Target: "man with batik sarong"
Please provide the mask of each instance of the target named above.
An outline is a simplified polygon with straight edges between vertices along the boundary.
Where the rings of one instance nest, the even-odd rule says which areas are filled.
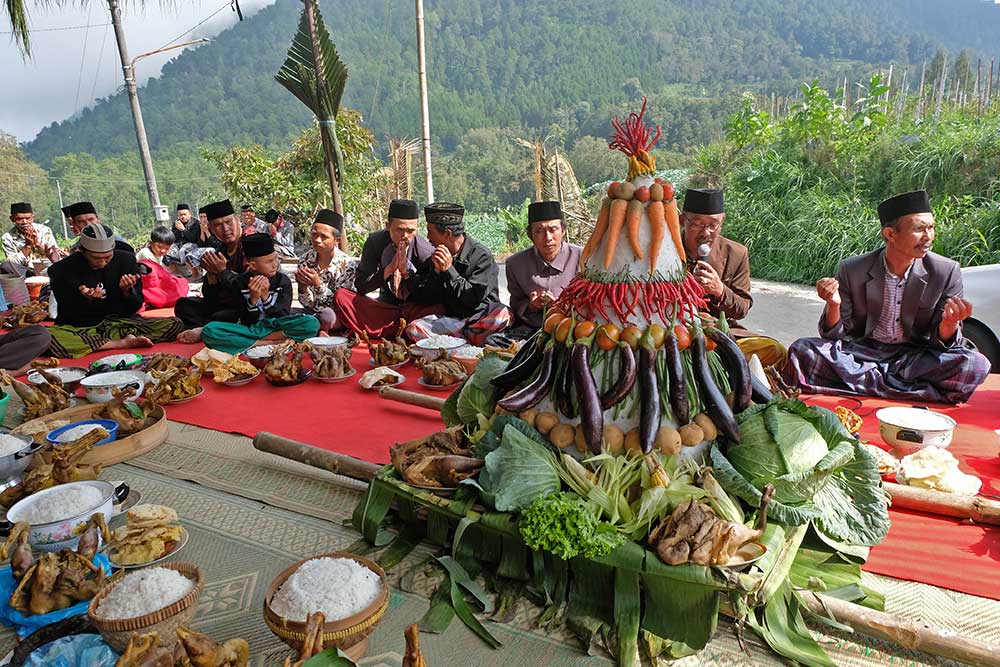
[[[51,354],[60,357],[77,358],[98,350],[148,347],[157,342],[173,341],[184,326],[178,318],[145,318],[135,315],[144,303],[139,265],[133,253],[116,249],[114,234],[108,227],[98,224],[89,224],[81,230],[79,251],[52,265],[48,271],[52,290],[59,304],[55,326],[51,326]]]
[[[202,339],[208,347],[233,354],[243,351],[259,340],[281,333],[284,337],[300,340],[316,336],[319,331],[319,320],[311,315],[291,314],[292,286],[290,278],[279,270],[279,261],[274,242],[269,234],[255,233],[242,237],[243,251],[248,263],[248,270],[238,275],[227,274],[220,287],[229,293],[233,301],[239,300],[243,303],[238,322],[208,322],[201,331]]]
[[[785,369],[786,378],[808,392],[828,394],[856,394],[911,401],[957,403],[966,401],[989,374],[990,362],[962,338],[961,323],[972,314],[972,305],[963,298],[961,272],[957,262],[931,252],[935,223],[926,191],[916,191],[893,197],[878,206],[885,247],[841,262],[836,278],[822,278],[817,284],[817,293],[827,303],[819,324],[821,338],[807,338],[796,341],[789,350],[789,362]]]

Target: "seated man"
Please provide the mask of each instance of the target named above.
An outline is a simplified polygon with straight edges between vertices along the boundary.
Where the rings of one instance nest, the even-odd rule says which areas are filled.
[[[446,311],[443,305],[416,299],[420,281],[429,270],[429,261],[434,249],[427,241],[417,236],[419,211],[416,202],[409,200],[393,200],[389,206],[387,228],[371,233],[365,242],[359,262],[356,268],[354,285],[356,292],[341,288],[335,294],[333,307],[339,324],[359,334],[363,332],[372,337],[394,337],[400,318],[410,321],[429,315],[440,315]],[[376,289],[380,291],[377,299],[365,296]]]
[[[179,299],[175,306],[175,312],[189,330],[182,333],[178,340],[185,343],[193,343],[200,340],[201,328],[209,321],[237,322],[243,310],[243,299],[234,299],[232,294],[220,289],[220,284],[225,280],[234,278],[246,270],[247,265],[241,243],[242,227],[230,201],[226,199],[204,206],[200,211],[205,214],[211,232],[221,245],[219,251],[208,250],[200,257],[200,265],[205,273],[201,297],[187,297]]]
[[[430,271],[424,273],[419,283],[417,292],[419,300],[428,304],[444,304],[446,316],[466,321],[461,334],[475,345],[481,345],[487,337],[505,329],[512,320],[510,309],[499,301],[498,267],[490,250],[466,234],[463,223],[464,207],[452,203],[440,202],[426,205],[424,210],[429,240],[435,247],[428,263]]]
[[[100,219],[93,204],[87,201],[81,201],[70,205],[68,220],[69,227],[75,236],[80,237],[84,228],[89,224],[101,225]],[[122,236],[114,233],[115,249],[134,254],[135,250]],[[70,252],[77,252],[81,246],[81,241],[79,237],[70,248]]]
[[[253,233],[268,233],[267,224],[256,216],[253,206],[249,204],[245,204],[241,206],[241,220],[243,228],[243,234],[246,235]]]
[[[752,304],[748,248],[721,235],[721,230],[725,219],[723,191],[716,189],[691,189],[687,190],[682,207],[683,239],[688,268],[703,287],[710,314],[717,317],[723,312],[735,337],[744,337],[753,334],[739,326],[739,320],[747,316]],[[707,245],[709,251],[703,256],[701,252],[703,245]]]
[[[230,293],[232,300],[241,300],[243,304],[238,323],[213,321],[206,324],[202,331],[202,338],[208,347],[234,354],[241,352],[259,340],[280,332],[285,337],[300,340],[316,336],[319,330],[319,321],[311,315],[291,314],[292,288],[290,278],[279,270],[279,261],[273,240],[268,234],[255,233],[242,237],[243,252],[248,264],[248,270],[238,275],[229,272],[223,277],[220,288]]]
[[[530,204],[528,211],[528,232],[533,246],[508,257],[505,267],[514,324],[499,335],[511,340],[522,340],[541,328],[545,308],[559,297],[562,291],[577,274],[582,250],[580,246],[565,241],[566,221],[558,201],[544,201]]]
[[[201,280],[202,272],[200,266],[200,258],[209,249],[215,250],[219,248],[219,241],[212,235],[204,214],[200,212],[197,219],[192,219],[190,207],[186,203],[178,204],[177,217],[173,227],[174,244],[164,261],[164,265],[172,272],[195,281]]]
[[[343,218],[332,209],[320,209],[310,232],[312,247],[306,251],[295,275],[298,286],[298,300],[303,309],[319,319],[321,332],[328,332],[337,326],[336,314],[333,309],[334,296],[339,289],[353,287],[357,260],[341,250],[338,243],[342,237]]]
[[[98,350],[151,346],[155,342],[173,341],[184,326],[178,318],[143,318],[135,315],[144,302],[137,260],[134,254],[116,249],[113,233],[104,225],[90,224],[81,231],[81,249],[48,268],[52,290],[59,304],[56,324],[49,329],[52,339],[50,347],[53,356],[77,358]]]
[[[811,393],[840,394],[850,393],[911,401],[959,403],[967,400],[991,370],[987,358],[965,344],[961,334],[961,322],[972,314],[971,304],[963,299],[960,266],[955,262],[929,251],[936,232],[927,192],[917,191],[894,197],[878,205],[885,247],[841,262],[835,278],[822,278],[817,284],[817,293],[827,303],[819,324],[820,338],[801,339],[792,344],[785,372],[787,379]]]
[[[281,257],[289,258],[293,258],[297,257],[294,246],[294,227],[291,222],[287,221],[280,212],[272,208],[266,212],[264,220],[267,225],[267,233],[271,236],[274,241],[276,249]]]
[[[50,346],[51,336],[47,327],[37,324],[18,328],[4,334],[0,334],[0,368],[15,376],[27,371],[30,367],[30,363],[36,358],[46,353]]]
[[[0,267],[0,272],[15,275],[24,275],[32,270],[33,262],[47,260],[54,263],[60,260],[64,254],[57,245],[51,230],[45,225],[35,223],[31,204],[26,202],[12,203],[10,209],[10,220],[14,223],[14,227],[2,235],[2,247],[7,259]]]

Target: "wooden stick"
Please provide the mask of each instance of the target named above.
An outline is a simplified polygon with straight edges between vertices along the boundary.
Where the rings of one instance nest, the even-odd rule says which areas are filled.
[[[893,507],[910,509],[964,519],[971,519],[974,523],[1000,525],[1000,502],[977,496],[964,496],[926,489],[892,483],[885,483],[884,487],[891,497]]]
[[[917,621],[908,620],[835,598],[804,590],[801,597],[813,612],[826,616],[832,614],[835,619],[866,635],[882,638],[907,648],[950,659],[978,667],[1000,667],[1000,644],[994,644],[973,639]]]
[[[445,403],[445,399],[426,395],[410,391],[397,389],[393,387],[383,387],[379,389],[379,396],[383,398],[407,404],[439,411]]]
[[[267,432],[260,432],[252,440],[255,449],[341,475],[366,482],[373,478],[380,466],[353,457],[322,449]]]

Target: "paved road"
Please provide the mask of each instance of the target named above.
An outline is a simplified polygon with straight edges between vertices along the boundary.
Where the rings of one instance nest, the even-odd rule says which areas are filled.
[[[754,303],[749,315],[743,322],[746,328],[776,338],[787,346],[798,338],[818,335],[817,325],[823,306],[822,302],[816,295],[815,288],[789,284],[754,280],[751,287]],[[509,293],[507,289],[505,273],[501,265],[500,276],[500,296],[505,303],[509,303]]]

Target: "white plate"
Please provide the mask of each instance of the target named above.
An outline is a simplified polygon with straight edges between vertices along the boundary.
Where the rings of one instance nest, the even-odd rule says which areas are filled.
[[[449,391],[460,385],[466,378],[464,377],[456,382],[446,385],[435,385],[426,381],[424,377],[418,378],[418,383],[425,388],[434,391]]]
[[[341,382],[350,378],[354,376],[357,372],[357,369],[351,368],[350,372],[342,376],[338,377],[330,378],[326,378],[320,377],[313,372],[313,378],[321,382],[328,383],[334,383]]]
[[[320,336],[306,339],[304,342],[309,343],[317,347],[334,347],[346,345],[348,342],[348,338],[341,336]]]
[[[383,387],[394,387],[399,385],[405,382],[406,378],[403,376],[395,376],[396,381],[390,384],[384,385],[375,385],[367,388],[362,386],[362,388],[371,391],[377,391]],[[359,383],[360,385],[360,378]]]
[[[118,365],[119,362],[124,361],[130,366],[139,364],[142,360],[142,355],[135,353],[125,353],[106,356],[92,362],[91,367],[103,364],[107,364],[113,367]],[[127,368],[123,370],[129,370]]]
[[[167,401],[166,405],[171,405],[182,404],[190,401],[198,397],[203,394],[205,390],[203,386],[199,386],[199,389],[194,395],[183,398]]]
[[[120,565],[116,564],[112,560],[112,566],[116,568],[127,570],[139,569],[157,564],[167,560],[173,557],[179,552],[188,544],[190,538],[188,530],[182,527],[182,533],[173,550],[166,554],[156,559],[144,563],[127,565]]]

